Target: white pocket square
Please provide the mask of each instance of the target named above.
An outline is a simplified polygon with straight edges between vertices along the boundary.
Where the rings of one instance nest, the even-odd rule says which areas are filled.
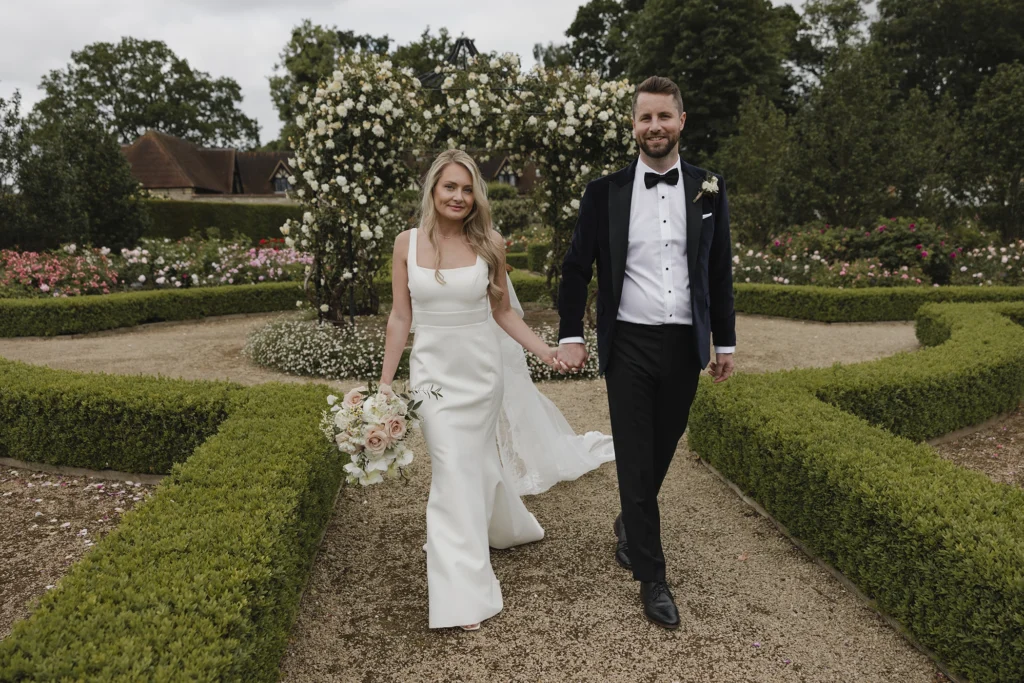
[[[702,219],[705,219],[712,216],[712,213],[705,213],[707,214],[703,214]]]

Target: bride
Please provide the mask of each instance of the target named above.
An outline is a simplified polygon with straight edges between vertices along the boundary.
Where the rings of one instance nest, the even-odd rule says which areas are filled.
[[[503,240],[492,228],[486,190],[475,162],[459,149],[441,153],[430,168],[424,184],[420,226],[396,237],[393,261],[393,305],[388,324],[381,384],[391,384],[412,326],[416,329],[410,361],[410,386],[440,388],[441,398],[424,400],[420,408],[423,433],[431,459],[432,477],[427,506],[427,568],[430,628],[478,629],[481,622],[502,610],[501,590],[490,563],[489,547],[504,548],[540,540],[545,533],[518,494],[543,491],[561,478],[574,478],[611,456],[610,446],[593,434],[577,440],[555,407],[535,390],[526,371],[524,348],[555,369],[565,371],[550,348],[525,324],[506,275]],[[533,418],[548,424],[545,437],[530,433]],[[539,460],[557,452],[553,462]]]

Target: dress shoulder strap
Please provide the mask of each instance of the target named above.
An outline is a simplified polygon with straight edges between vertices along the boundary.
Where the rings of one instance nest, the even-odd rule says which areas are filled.
[[[412,228],[410,231],[410,236],[408,244],[408,248],[407,261],[410,268],[417,264],[417,242],[418,228]]]

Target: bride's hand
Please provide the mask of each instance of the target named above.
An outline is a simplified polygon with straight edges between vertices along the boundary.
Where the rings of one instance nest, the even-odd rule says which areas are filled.
[[[558,359],[557,355],[558,347],[550,347],[540,355],[540,358],[545,364],[559,372],[564,374],[568,369],[566,365]]]

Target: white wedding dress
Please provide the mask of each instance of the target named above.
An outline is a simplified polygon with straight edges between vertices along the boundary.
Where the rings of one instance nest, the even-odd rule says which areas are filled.
[[[542,539],[545,533],[533,515],[526,509],[501,463],[497,446],[497,425],[502,408],[503,372],[501,345],[494,331],[487,292],[489,265],[478,257],[473,266],[443,270],[445,284],[438,283],[433,268],[420,267],[416,260],[417,229],[413,229],[409,240],[408,277],[416,333],[410,359],[410,381],[413,388],[438,387],[442,397],[424,399],[421,406],[422,430],[431,459],[432,477],[427,507],[427,569],[430,628],[442,628],[478,623],[502,611],[502,592],[490,564],[489,547],[505,548]]]

